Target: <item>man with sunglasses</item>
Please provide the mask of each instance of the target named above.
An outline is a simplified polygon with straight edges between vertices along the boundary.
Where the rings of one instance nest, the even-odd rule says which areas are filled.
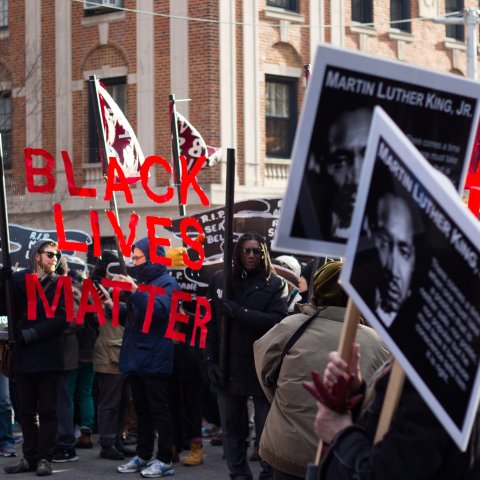
[[[34,320],[28,320],[27,315],[28,300],[26,287],[27,275],[32,273],[37,275],[49,305],[53,304],[58,276],[55,272],[61,255],[56,242],[49,239],[42,239],[32,246],[30,252],[30,269],[13,273],[14,307],[14,322],[16,338],[13,348],[13,366],[15,385],[19,406],[19,414],[23,437],[23,457],[17,464],[4,467],[5,472],[11,474],[35,471],[38,476],[52,475],[51,461],[55,450],[57,431],[56,395],[57,387],[64,364],[64,354],[62,333],[67,326],[64,303],[63,290],[60,296],[53,318],[47,318],[44,306],[38,292],[36,299],[36,314]]]
[[[267,245],[262,236],[255,232],[247,232],[240,237],[234,249],[231,296],[226,299],[223,290],[223,271],[217,272],[209,285],[208,296],[212,303],[213,315],[209,328],[204,358],[209,379],[216,389],[223,434],[223,450],[232,479],[252,480],[252,473],[247,462],[245,440],[248,436],[247,398],[252,396],[254,405],[256,438],[260,438],[269,409],[269,403],[257,379],[254,362],[253,343],[287,315],[287,305],[288,291],[285,280],[276,275],[270,259]],[[226,371],[221,371],[219,364],[219,349],[221,342],[227,345]],[[260,478],[271,478],[271,468],[262,460]],[[222,315],[227,322],[227,334],[222,339],[219,324]]]

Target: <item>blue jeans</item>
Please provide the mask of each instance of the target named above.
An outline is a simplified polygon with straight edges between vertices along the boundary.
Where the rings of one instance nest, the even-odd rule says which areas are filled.
[[[7,377],[0,373],[0,448],[7,446],[12,446],[14,443],[12,432],[12,407],[9,390],[9,381]]]

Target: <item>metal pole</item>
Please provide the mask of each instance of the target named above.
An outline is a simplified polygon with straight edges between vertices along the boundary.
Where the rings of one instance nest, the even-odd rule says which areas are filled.
[[[477,33],[477,27],[479,23],[478,9],[464,8],[463,11],[463,17],[449,17],[435,18],[433,19],[434,23],[439,23],[447,25],[459,25],[463,24],[465,27],[466,35],[467,77],[476,80],[477,78],[477,44],[478,40]]]
[[[171,116],[172,147],[173,164],[174,174],[174,182],[177,188],[179,211],[180,216],[185,216],[186,212],[185,205],[181,205],[181,198],[180,194],[181,186],[180,163],[180,154],[179,141],[177,119],[175,101],[175,97],[174,93],[169,95],[169,100]]]
[[[91,96],[94,103],[93,108],[100,151],[101,151],[102,170],[104,179],[106,182],[107,174],[108,156],[103,129],[100,108],[100,104],[96,84],[96,76],[94,75],[89,76],[89,81]],[[120,248],[119,242],[117,237],[115,237],[120,269],[121,274],[127,276],[127,270],[123,254]],[[110,207],[114,213],[120,226],[120,221],[116,199],[115,192],[113,192],[110,202]]]
[[[472,79],[477,80],[477,28],[479,21],[478,13],[477,9],[465,8],[464,10],[464,14],[466,29],[466,43],[467,65],[467,76]]]
[[[12,271],[10,252],[10,245],[7,207],[6,190],[4,172],[2,138],[0,134],[0,191],[0,226],[1,244],[3,271],[6,277],[4,282],[5,290],[5,295],[6,309],[8,320],[8,334],[10,342],[14,342],[15,338],[14,317],[13,298]]]
[[[233,245],[234,202],[235,170],[235,149],[229,148],[227,151],[227,168],[226,189],[225,212],[224,256],[223,277],[223,297],[229,299],[231,295],[232,273]],[[229,325],[224,315],[219,318],[219,365],[226,379],[226,376],[228,367],[227,362],[228,338]]]

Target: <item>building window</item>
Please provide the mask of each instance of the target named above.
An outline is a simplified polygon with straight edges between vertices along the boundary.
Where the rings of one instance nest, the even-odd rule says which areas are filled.
[[[8,28],[8,0],[0,0],[0,29],[4,30]]]
[[[351,6],[352,10],[352,21],[362,23],[373,23],[373,11],[372,0],[352,0]]]
[[[267,0],[267,6],[276,7],[295,12],[299,12],[299,1],[297,0]]]
[[[121,9],[125,6],[123,0],[84,0],[84,12],[86,16],[102,14],[109,13],[116,11],[116,9]]]
[[[297,79],[281,77],[267,76],[266,81],[266,152],[267,156],[282,158],[289,158],[291,153],[296,126],[297,102]]]
[[[0,92],[0,131],[2,143],[4,169],[12,169],[12,126],[11,103],[11,97],[10,92]]]
[[[88,112],[89,138],[89,152],[88,163],[100,163],[99,142],[97,133],[90,88],[88,83],[87,83],[89,95]],[[105,86],[107,90],[124,114],[126,111],[126,77],[117,77],[115,78],[102,79],[101,81]]]
[[[463,0],[445,0],[445,12],[449,18],[453,15],[448,15],[454,12],[458,12],[458,15],[454,15],[454,17],[463,17],[463,10],[464,6],[463,4]],[[446,25],[446,37],[462,42],[464,41],[464,23],[457,25]]]
[[[390,0],[390,13],[391,23],[391,28],[394,29],[409,33],[411,32],[411,22],[401,22],[401,20],[405,20],[410,18],[410,0]]]

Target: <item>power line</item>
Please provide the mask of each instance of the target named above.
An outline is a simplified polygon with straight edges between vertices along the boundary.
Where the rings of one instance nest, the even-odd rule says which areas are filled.
[[[220,24],[240,26],[278,28],[283,26],[279,24],[266,23],[255,23],[239,22],[223,21],[219,20],[185,16],[166,14],[122,7],[113,6],[109,6],[109,9],[119,11],[123,11],[137,14],[148,15],[158,17],[203,23]],[[289,24],[289,27],[304,28],[338,28],[343,26],[341,25],[315,25],[295,22]],[[392,21],[389,22],[390,25],[394,25],[419,21],[432,20],[432,18],[418,17]],[[374,27],[376,23],[364,23],[354,22],[347,25],[343,25],[344,28],[355,27]],[[71,0],[74,2],[98,7],[99,3],[92,0]],[[459,11],[447,13],[445,16],[458,16],[463,13]]]

